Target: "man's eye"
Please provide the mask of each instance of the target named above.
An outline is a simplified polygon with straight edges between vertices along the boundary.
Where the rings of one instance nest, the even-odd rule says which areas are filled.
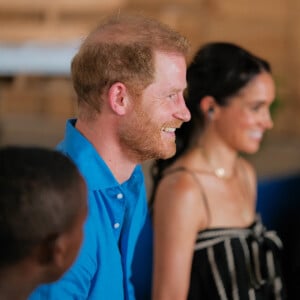
[[[178,94],[172,93],[174,94],[170,94],[168,97],[173,100],[176,99],[177,95]]]

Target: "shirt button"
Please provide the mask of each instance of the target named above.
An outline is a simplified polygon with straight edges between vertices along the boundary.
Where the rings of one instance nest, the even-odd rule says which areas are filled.
[[[123,194],[122,193],[118,193],[117,195],[117,199],[122,199],[123,198]]]
[[[115,230],[116,229],[120,227],[120,224],[119,223],[115,223],[114,226]]]

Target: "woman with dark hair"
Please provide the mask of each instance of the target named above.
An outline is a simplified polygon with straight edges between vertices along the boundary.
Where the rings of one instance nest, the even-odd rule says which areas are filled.
[[[210,43],[201,48],[196,54],[187,71],[187,104],[192,116],[191,122],[183,124],[176,134],[177,152],[172,159],[156,161],[152,169],[154,184],[151,198],[154,226],[154,280],[153,295],[155,300],[198,299],[236,299],[285,299],[281,271],[281,242],[276,234],[265,229],[255,211],[256,189],[256,178],[254,169],[239,153],[251,154],[258,151],[264,132],[273,126],[269,110],[275,96],[275,87],[268,62],[233,44],[227,43]]]

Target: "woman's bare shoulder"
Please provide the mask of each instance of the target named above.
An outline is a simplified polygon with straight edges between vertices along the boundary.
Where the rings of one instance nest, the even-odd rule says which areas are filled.
[[[184,216],[187,218],[193,218],[193,216],[199,220],[199,226],[203,225],[206,221],[207,217],[206,214],[206,210],[204,206],[203,194],[197,181],[196,175],[188,169],[179,167],[169,170],[162,179],[158,187],[155,200],[155,210],[164,211],[168,211],[168,215],[171,213],[178,216]]]

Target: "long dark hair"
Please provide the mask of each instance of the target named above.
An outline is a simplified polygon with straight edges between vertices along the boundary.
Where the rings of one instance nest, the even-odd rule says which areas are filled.
[[[186,100],[187,106],[191,113],[191,121],[183,124],[180,129],[176,130],[176,155],[166,160],[159,159],[154,162],[151,169],[151,173],[153,181],[152,192],[150,198],[150,207],[152,207],[154,200],[157,187],[163,175],[164,170],[168,167],[189,148],[193,140],[193,137],[204,129],[205,125],[205,117],[199,106],[200,101],[206,96],[212,96],[218,105],[225,106],[230,102],[230,98],[236,94],[251,81],[254,77],[263,72],[271,73],[271,69],[268,62],[254,55],[248,51],[238,46],[231,43],[219,42],[213,42],[205,45],[198,50],[187,70],[187,81],[188,85],[187,89]]]

